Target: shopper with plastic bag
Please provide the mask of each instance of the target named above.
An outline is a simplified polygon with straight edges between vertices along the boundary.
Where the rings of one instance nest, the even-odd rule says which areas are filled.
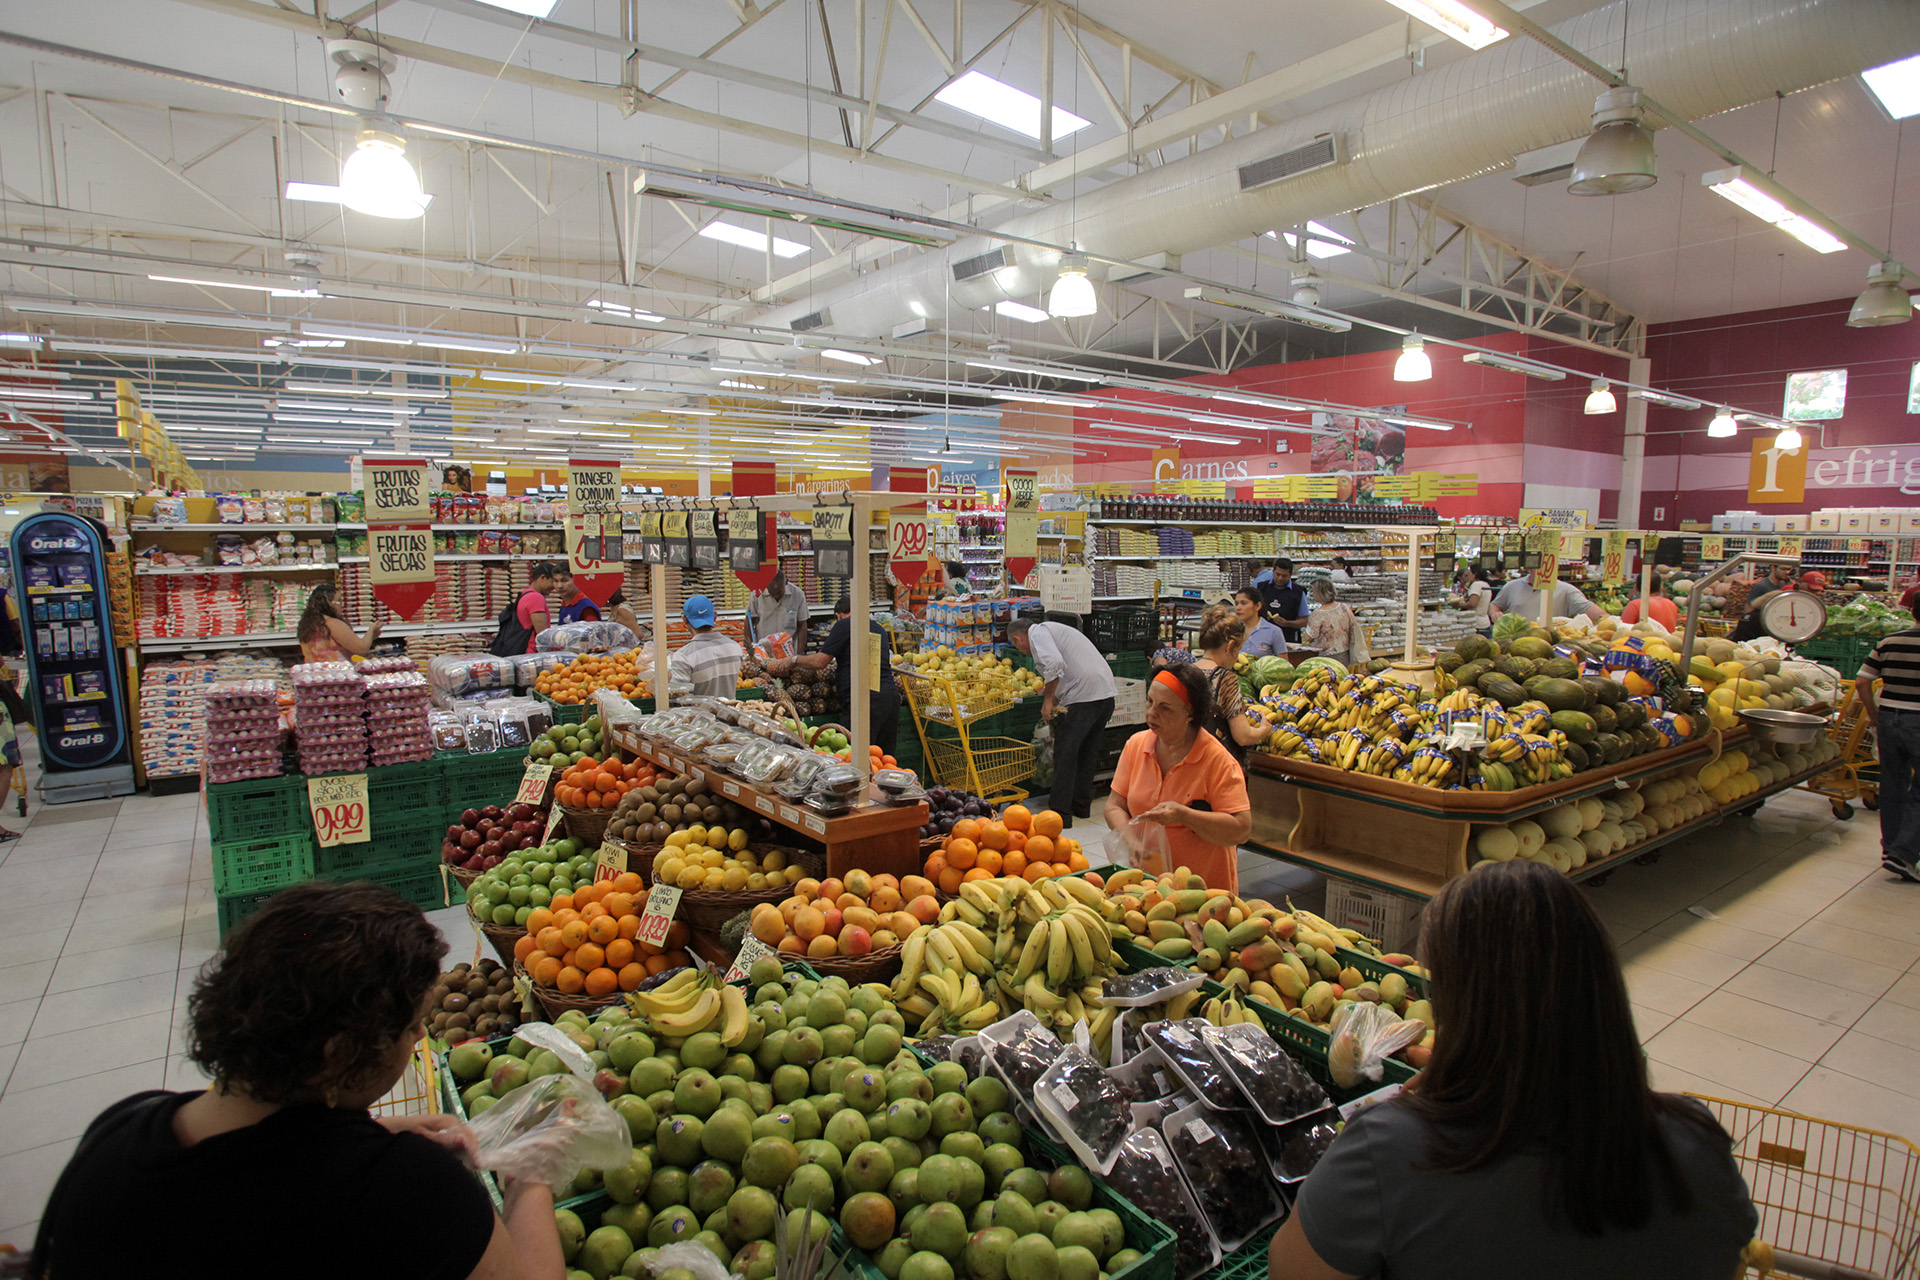
[[[504,1183],[504,1219],[471,1169],[477,1150],[472,1132],[449,1116],[369,1114],[410,1068],[446,944],[417,907],[382,887],[315,882],[283,890],[227,936],[221,951],[196,977],[188,1008],[186,1056],[214,1080],[205,1090],[140,1092],[110,1106],[91,1123],[46,1203],[29,1275],[61,1278],[137,1274],[149,1280],[382,1275],[448,1280],[472,1277],[562,1280],[564,1265],[554,1220],[552,1189],[565,1161],[529,1162]]]
[[[1439,1028],[1428,1067],[1405,1092],[1355,1114],[1300,1188],[1292,1215],[1269,1247],[1270,1280],[1311,1280],[1378,1275],[1414,1280],[1483,1276],[1602,1280],[1635,1275],[1675,1280],[1723,1280],[1736,1274],[1758,1218],[1731,1152],[1731,1140],[1699,1101],[1651,1090],[1619,963],[1604,928],[1576,884],[1542,863],[1492,863],[1448,884],[1426,909],[1420,954],[1432,973],[1431,1000]],[[1383,1044],[1354,1046],[1352,1062],[1364,1074]]]

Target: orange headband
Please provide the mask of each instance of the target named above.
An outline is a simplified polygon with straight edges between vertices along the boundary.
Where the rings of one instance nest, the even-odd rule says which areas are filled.
[[[1154,676],[1154,683],[1169,689],[1177,695],[1184,704],[1191,710],[1191,698],[1184,684],[1168,670],[1163,669]]]

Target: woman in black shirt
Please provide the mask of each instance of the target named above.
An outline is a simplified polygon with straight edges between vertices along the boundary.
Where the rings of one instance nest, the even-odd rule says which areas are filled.
[[[399,1276],[465,1280],[561,1280],[564,1269],[549,1186],[521,1182],[508,1185],[504,1223],[461,1153],[472,1153],[472,1134],[450,1116],[371,1116],[367,1110],[399,1080],[422,1033],[423,1009],[439,972],[445,944],[417,907],[380,886],[310,883],[284,890],[228,937],[222,951],[196,980],[189,1006],[188,1055],[215,1080],[203,1093],[140,1093],[112,1106],[91,1124],[49,1200],[34,1255],[35,1274],[66,1280],[135,1273],[150,1278]]]

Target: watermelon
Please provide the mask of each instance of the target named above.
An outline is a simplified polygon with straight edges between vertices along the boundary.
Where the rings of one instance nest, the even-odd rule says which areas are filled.
[[[1348,669],[1343,663],[1328,657],[1317,656],[1306,659],[1294,669],[1296,674],[1303,674],[1316,667],[1326,668],[1337,676],[1344,676],[1348,674]]]
[[[1270,684],[1288,684],[1300,673],[1285,657],[1270,655],[1256,658],[1247,669],[1244,679],[1257,690]]]
[[[1528,634],[1532,626],[1526,619],[1515,613],[1505,613],[1493,623],[1492,630],[1492,638],[1497,641],[1506,641]]]

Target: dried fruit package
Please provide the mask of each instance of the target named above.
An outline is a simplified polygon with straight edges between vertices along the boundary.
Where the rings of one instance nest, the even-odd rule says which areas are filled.
[[[1328,1105],[1327,1093],[1274,1040],[1262,1027],[1240,1023],[1224,1027],[1206,1026],[1200,1035],[1214,1056],[1253,1107],[1270,1124],[1279,1125]]]
[[[1165,1060],[1182,1082],[1207,1106],[1220,1110],[1237,1109],[1243,1104],[1240,1092],[1224,1073],[1202,1037],[1201,1031],[1211,1024],[1196,1018],[1174,1022],[1162,1021],[1149,1024],[1142,1029],[1143,1037]]]
[[[1216,1267],[1224,1257],[1220,1245],[1185,1181],[1177,1169],[1161,1133],[1149,1128],[1137,1131],[1123,1143],[1107,1180],[1112,1188],[1136,1205],[1151,1206],[1151,1212],[1176,1234],[1175,1280],[1190,1280]]]
[[[1130,1102],[1121,1086],[1089,1052],[1076,1045],[1068,1045],[1042,1076],[1033,1094],[1038,1112],[1084,1163],[1104,1175],[1109,1171],[1131,1127]]]
[[[1099,1000],[1099,1004],[1124,1008],[1137,1008],[1162,1003],[1188,991],[1197,990],[1206,980],[1204,974],[1190,970],[1163,967],[1145,969],[1137,973],[1107,978]]]
[[[1253,1124],[1244,1112],[1212,1111],[1196,1105],[1170,1116],[1163,1122],[1162,1133],[1222,1249],[1230,1252],[1285,1213]]]

